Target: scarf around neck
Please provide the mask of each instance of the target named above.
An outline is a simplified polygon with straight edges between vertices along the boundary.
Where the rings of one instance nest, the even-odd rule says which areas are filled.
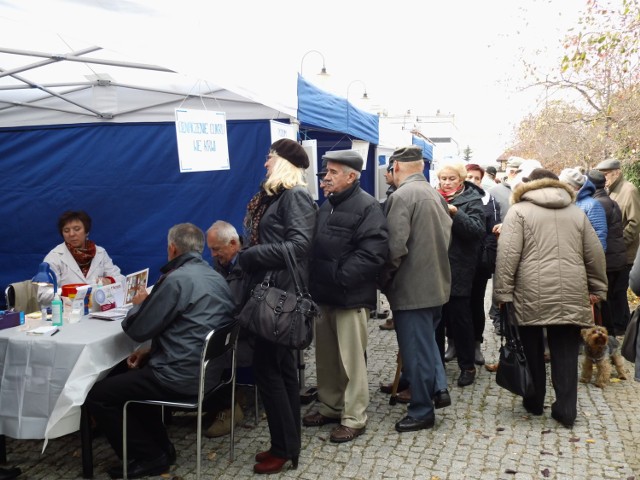
[[[65,244],[74,259],[77,263],[84,276],[86,277],[89,271],[92,261],[96,254],[96,246],[94,242],[87,239],[83,247],[74,247],[68,243],[65,242]]]
[[[454,199],[464,191],[464,183],[461,183],[456,190],[444,190],[438,187],[438,191],[447,202],[447,203],[451,203]]]
[[[259,242],[259,225],[262,218],[268,207],[280,197],[284,189],[280,189],[276,194],[272,195],[267,194],[262,185],[260,189],[252,198],[248,203],[247,210],[243,224],[245,232],[245,236],[249,241],[249,246],[257,245]]]

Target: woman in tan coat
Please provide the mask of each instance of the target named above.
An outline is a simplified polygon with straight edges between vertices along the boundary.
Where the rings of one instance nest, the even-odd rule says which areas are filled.
[[[530,176],[528,182],[520,184],[513,192],[512,203],[502,226],[498,244],[497,264],[494,280],[495,297],[499,303],[512,302],[524,349],[535,385],[535,394],[522,400],[524,408],[533,415],[542,415],[546,384],[544,355],[543,328],[547,329],[548,342],[551,355],[551,378],[556,397],[551,409],[551,416],[566,427],[572,427],[577,415],[578,358],[581,328],[593,325],[591,305],[606,297],[607,285],[604,250],[587,217],[574,203],[575,193],[548,170],[536,169]]]

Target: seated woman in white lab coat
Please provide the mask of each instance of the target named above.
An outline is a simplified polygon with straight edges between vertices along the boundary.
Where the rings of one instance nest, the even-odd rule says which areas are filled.
[[[49,252],[44,259],[50,266],[57,278],[58,287],[68,284],[87,284],[94,285],[100,283],[105,285],[117,282],[124,282],[125,278],[104,249],[87,238],[93,221],[85,211],[67,211],[62,214],[58,221],[58,229],[64,241]],[[50,304],[54,296],[53,287],[38,287],[38,302],[42,305]]]

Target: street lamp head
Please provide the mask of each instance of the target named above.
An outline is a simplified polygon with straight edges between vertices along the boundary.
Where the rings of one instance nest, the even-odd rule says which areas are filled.
[[[308,50],[303,56],[301,60],[300,75],[303,76],[303,68],[304,60],[308,54],[313,53],[315,53],[321,56],[322,60],[322,68],[318,75],[323,76],[329,76],[326,69],[324,55],[320,52],[316,50]]]

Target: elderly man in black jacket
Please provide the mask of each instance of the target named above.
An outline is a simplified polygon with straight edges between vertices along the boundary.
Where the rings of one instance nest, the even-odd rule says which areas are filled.
[[[316,225],[316,233],[312,248],[310,292],[321,308],[321,316],[316,325],[316,365],[318,388],[319,410],[303,417],[304,426],[319,426],[330,423],[340,423],[331,433],[330,441],[338,443],[351,441],[365,431],[367,419],[366,411],[369,401],[368,381],[365,354],[367,343],[367,322],[370,310],[376,306],[376,278],[385,261],[388,247],[388,236],[386,219],[376,199],[361,189],[359,179],[363,164],[363,158],[353,150],[327,152],[322,159],[327,161],[326,174],[323,181],[328,198],[320,209]]]

